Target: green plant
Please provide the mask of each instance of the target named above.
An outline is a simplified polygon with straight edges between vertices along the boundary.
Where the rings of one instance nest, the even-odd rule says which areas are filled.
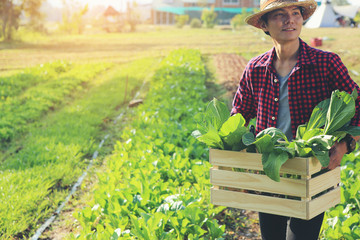
[[[187,15],[176,15],[175,18],[176,22],[176,26],[179,28],[182,28],[189,20],[189,16]]]
[[[355,136],[360,135],[360,127],[349,126],[349,123],[355,114],[355,100],[358,95],[355,89],[352,94],[335,90],[332,94],[330,99],[327,99],[321,102],[314,108],[308,123],[298,126],[296,138],[293,141],[289,142],[285,134],[279,129],[272,127],[263,130],[255,136],[253,132],[248,131],[245,125],[245,120],[239,113],[229,117],[229,111],[225,104],[219,102],[215,99],[210,103],[204,114],[200,113],[195,119],[198,123],[198,130],[194,131],[192,135],[202,142],[206,143],[208,147],[220,149],[235,150],[241,150],[250,147],[256,146],[256,148],[262,155],[262,163],[265,174],[275,181],[280,181],[280,176],[279,172],[281,167],[289,158],[298,157],[306,157],[315,156],[325,168],[330,162],[329,151],[336,141],[340,140],[347,134]]]
[[[292,158],[297,156],[302,157],[306,157],[315,156],[325,168],[330,162],[329,151],[336,141],[340,140],[347,134],[355,136],[360,135],[360,127],[350,126],[348,124],[355,114],[355,99],[358,97],[356,89],[351,95],[345,92],[341,92],[336,89],[332,94],[330,99],[327,99],[321,102],[314,108],[308,123],[298,126],[296,138],[289,143],[284,133],[280,130],[275,128],[269,128],[260,132],[255,136],[247,133],[243,137],[244,144],[248,146],[254,144],[260,153],[262,153],[262,160],[265,173],[272,179],[276,181],[280,181],[279,171],[282,165],[286,162],[288,158]]]
[[[360,214],[359,216],[360,208],[360,156],[359,151],[345,156],[342,160],[341,181],[341,203],[326,212],[322,231],[320,239],[360,239]]]
[[[208,28],[212,28],[214,27],[216,23],[217,13],[215,13],[214,8],[215,7],[210,8],[212,9],[204,8],[201,15],[201,19],[204,24],[205,27]]]
[[[86,85],[81,89],[72,90],[71,99],[64,95],[58,100],[66,103],[62,108],[56,107],[43,118],[37,118],[34,124],[29,123],[24,125],[27,129],[29,134],[22,134],[20,139],[9,143],[9,151],[0,166],[0,239],[28,238],[45,218],[49,216],[65,197],[76,180],[81,175],[96,147],[95,143],[101,137],[106,126],[106,121],[115,115],[118,107],[122,105],[124,100],[128,102],[132,97],[130,93],[125,97],[124,87],[128,78],[128,93],[137,90],[158,62],[153,58],[147,58],[109,68],[109,64],[97,64],[99,68],[94,67],[94,65],[71,65],[70,70],[66,64],[54,64],[50,69],[67,74],[73,74],[79,78],[86,77]],[[45,85],[49,82],[63,83],[63,75],[59,74],[58,79],[56,73],[53,79],[46,80],[43,84]],[[103,66],[109,71],[100,75],[93,73]],[[33,68],[31,72],[38,71],[43,73],[43,67]],[[41,85],[34,85],[32,89],[43,89]],[[38,99],[38,104],[42,104],[41,99]],[[31,111],[34,106],[25,112]],[[61,92],[61,86],[57,86]]]
[[[239,27],[244,25],[246,24],[245,22],[245,18],[251,14],[248,13],[244,13],[240,14],[236,14],[231,20],[230,23],[233,30],[235,30],[239,28]]]
[[[230,117],[230,113],[226,105],[214,98],[208,105],[206,109],[205,113],[200,113],[195,116],[196,121],[198,130],[193,131],[192,135],[200,141],[204,143],[209,147],[214,148],[229,150],[239,151],[246,148],[242,141],[243,134],[250,132],[245,125],[246,121],[241,114],[236,114]]]
[[[36,121],[44,114],[57,106],[64,101],[65,97],[77,91],[80,91],[93,77],[106,69],[110,65],[104,64],[87,64],[81,65],[60,61],[41,65],[38,67],[27,69],[21,73],[2,80],[4,84],[0,86],[0,140],[0,146],[5,146],[16,134],[26,132],[27,124]]]
[[[99,183],[94,194],[94,201],[87,207],[74,214],[83,228],[79,237],[85,237],[91,239],[108,239],[112,236],[127,239],[135,238],[140,239],[220,239],[224,233],[224,226],[219,226],[212,217],[224,208],[214,208],[209,202],[210,185],[209,178],[209,163],[200,159],[208,152],[203,146],[199,146],[196,141],[191,135],[191,130],[194,126],[193,117],[201,106],[207,90],[204,88],[205,70],[199,51],[181,49],[170,53],[163,61],[151,80],[151,87],[144,103],[133,111],[131,121],[122,132],[120,141],[116,143],[114,152],[107,160],[107,171],[99,175]]]
[[[190,23],[190,27],[193,28],[201,28],[202,24],[200,19],[196,18],[193,18]]]

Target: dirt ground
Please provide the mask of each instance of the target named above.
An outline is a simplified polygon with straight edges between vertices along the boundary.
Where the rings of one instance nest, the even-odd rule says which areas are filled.
[[[247,63],[246,59],[234,53],[222,53],[213,55],[213,60],[214,66],[216,70],[216,77],[220,83],[224,86],[227,92],[227,97],[232,98],[234,95],[237,89],[240,78]]]
[[[226,235],[225,239],[254,240],[261,239],[260,234],[260,230],[257,212],[242,210],[241,209],[227,208],[220,213],[217,217],[220,223],[226,225]],[[234,53],[222,53],[220,54],[213,55],[213,61],[216,72],[216,77],[219,83],[223,85],[227,92],[225,98],[233,98],[237,89],[240,78],[247,63],[246,59]]]

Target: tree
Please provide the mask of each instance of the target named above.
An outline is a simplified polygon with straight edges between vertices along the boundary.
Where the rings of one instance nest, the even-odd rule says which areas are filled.
[[[138,7],[137,2],[132,2],[131,6],[129,1],[127,4],[127,18],[126,20],[130,27],[130,31],[132,32],[136,31],[136,27],[139,22],[139,15],[137,11],[136,12],[137,5]]]
[[[30,20],[29,25],[33,30],[39,31],[43,31],[44,29],[43,23],[42,22],[44,19],[44,14],[40,12],[40,8],[44,1],[45,0],[25,0],[23,3],[23,10],[26,16],[29,17]]]
[[[182,28],[189,20],[189,15],[176,15],[175,18],[176,22],[176,26],[179,28]]]
[[[208,28],[213,28],[215,26],[216,22],[217,13],[215,13],[214,8],[213,6],[211,9],[204,8],[202,12],[201,19],[203,22],[205,27]]]
[[[84,27],[83,17],[88,11],[88,5],[83,6],[83,7],[78,5],[80,3],[63,0],[64,9],[62,18],[62,22],[60,26],[60,29],[70,34],[76,33],[78,34],[82,34],[85,26]],[[81,9],[77,11],[73,10],[76,9]]]
[[[39,10],[44,0],[0,0],[0,15],[1,31],[0,36],[7,40],[11,40],[13,31],[17,30],[19,26],[20,17],[21,13],[23,13],[30,18],[30,26],[42,26],[41,21],[43,17]]]
[[[232,27],[233,30],[235,30],[239,28],[240,26],[245,25],[245,21],[244,21],[246,17],[250,15],[250,13],[240,13],[242,14],[237,14],[231,19],[230,23]]]
[[[19,26],[19,20],[22,6],[14,4],[12,0],[0,0],[0,6],[1,36],[6,40],[11,40],[12,38],[12,33],[14,29],[16,30]]]

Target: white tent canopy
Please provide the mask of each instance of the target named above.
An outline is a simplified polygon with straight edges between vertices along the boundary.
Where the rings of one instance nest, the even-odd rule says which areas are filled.
[[[330,27],[339,27],[339,23],[337,22],[337,18],[340,16],[336,14],[332,5],[329,0],[323,0],[321,4],[307,22],[306,21],[305,27],[309,28]]]
[[[346,5],[344,6],[334,6],[334,11],[338,14],[342,16],[348,17],[350,18],[354,18],[356,15],[360,7],[351,5]]]

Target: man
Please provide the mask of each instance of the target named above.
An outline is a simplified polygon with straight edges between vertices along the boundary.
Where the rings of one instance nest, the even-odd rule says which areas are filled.
[[[337,89],[351,93],[356,88],[360,94],[358,85],[351,79],[346,68],[338,55],[310,47],[299,38],[304,21],[310,17],[316,9],[317,3],[312,0],[261,0],[259,12],[248,17],[245,21],[249,24],[262,30],[271,37],[274,45],[273,49],[249,61],[240,80],[240,84],[233,102],[232,114],[241,113],[248,121],[256,116],[256,133],[268,127],[276,127],[282,130],[290,140],[295,136],[297,127],[309,120],[313,108],[321,101],[331,96],[332,91]],[[262,238],[268,240],[296,239],[311,240],[317,240],[323,219],[323,213],[308,221],[304,220],[263,213],[259,213],[259,218]],[[330,161],[328,168],[333,169],[340,165],[341,160],[344,154],[354,150],[354,143],[360,138],[349,135],[342,141],[334,145],[330,151]],[[360,96],[356,101],[356,113],[350,125],[360,126]]]

